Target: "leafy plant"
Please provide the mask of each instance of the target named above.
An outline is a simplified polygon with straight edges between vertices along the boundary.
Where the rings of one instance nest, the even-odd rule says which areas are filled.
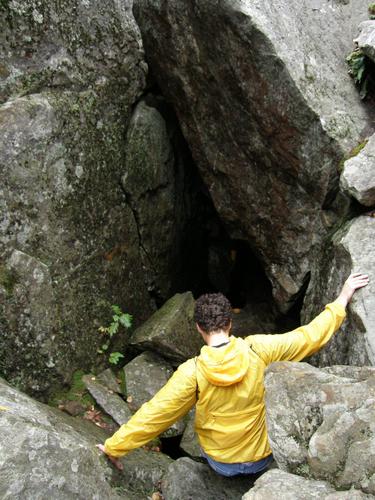
[[[348,72],[353,78],[359,90],[360,98],[363,99],[367,98],[373,101],[375,96],[375,63],[368,57],[365,54],[360,48],[356,48],[352,53],[347,56],[346,60],[349,67]]]
[[[370,3],[372,4],[369,4],[368,8],[369,18],[373,20],[375,19],[375,3]]]
[[[356,84],[359,88],[361,100],[366,97],[368,90],[369,77],[366,70],[367,58],[361,49],[357,48],[347,56],[346,60],[349,67],[349,73],[353,78]]]
[[[109,347],[112,337],[118,333],[120,326],[121,326],[127,329],[131,327],[132,323],[132,316],[129,314],[123,312],[120,307],[116,305],[112,305],[111,308],[113,312],[112,321],[109,325],[105,327],[103,326],[99,327],[99,331],[106,336],[106,339],[97,352],[100,354],[103,354],[108,351]],[[118,364],[119,360],[125,356],[119,352],[111,352],[108,359],[111,364]]]

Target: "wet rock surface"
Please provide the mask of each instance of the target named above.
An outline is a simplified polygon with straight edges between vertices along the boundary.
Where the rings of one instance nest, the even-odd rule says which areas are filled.
[[[198,7],[186,3],[137,0],[134,4],[134,12],[141,30],[150,66],[161,89],[174,105],[183,130],[219,214],[232,236],[247,241],[260,257],[273,287],[274,295],[280,308],[287,311],[303,285],[314,261],[315,253],[327,232],[325,215],[322,206],[328,208],[338,181],[336,167],[341,156],[358,143],[369,122],[364,108],[348,75],[344,60],[351,48],[357,23],[367,15],[367,2],[361,1],[354,10],[349,3],[321,1],[314,3],[296,1],[267,4],[263,2],[201,1]]]
[[[122,185],[128,202],[134,214],[139,232],[142,260],[147,273],[148,287],[161,301],[170,296],[173,284],[177,277],[176,268],[180,259],[178,254],[181,249],[180,243],[182,239],[184,227],[184,204],[182,199],[183,166],[175,156],[172,142],[166,121],[156,107],[143,100],[136,105],[127,132],[125,148],[126,152]]]
[[[124,159],[124,135],[135,101],[143,90],[147,71],[139,31],[132,15],[130,2],[120,4],[114,1],[90,2],[72,0],[66,3],[33,1],[7,2],[0,5],[3,23],[0,39],[4,49],[0,64],[0,162],[1,166],[0,227],[0,316],[1,330],[0,373],[39,397],[69,379],[74,369],[80,367],[88,369],[95,359],[99,340],[97,328],[107,321],[112,303],[126,304],[140,322],[153,311],[141,263],[137,225],[132,212],[126,204],[119,180]],[[119,343],[121,348],[127,344],[125,336]]]
[[[374,414],[375,369],[352,370],[350,366],[345,377],[345,368],[320,370],[305,363],[275,363],[268,369],[265,382],[266,388],[267,426],[274,457],[279,467],[286,471],[314,479],[326,480],[337,489],[347,490],[353,487],[371,495],[375,495],[375,486],[373,479],[375,471],[374,446],[375,437]]]

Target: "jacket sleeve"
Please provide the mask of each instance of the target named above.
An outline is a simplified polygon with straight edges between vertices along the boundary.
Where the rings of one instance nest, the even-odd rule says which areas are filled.
[[[344,307],[336,301],[327,305],[324,311],[308,324],[300,327],[290,332],[276,335],[255,335],[247,337],[246,341],[261,357],[267,365],[276,361],[300,361],[306,357],[312,355],[322,348],[326,344],[341,325],[346,315]]]
[[[159,390],[155,396],[141,407],[126,424],[122,425],[118,431],[110,438],[105,441],[105,452],[115,457],[120,457],[126,454],[130,451],[145,444],[168,428],[176,421],[185,415],[192,407],[196,401],[196,384],[195,363],[193,359],[182,364],[176,371],[163,388]]]

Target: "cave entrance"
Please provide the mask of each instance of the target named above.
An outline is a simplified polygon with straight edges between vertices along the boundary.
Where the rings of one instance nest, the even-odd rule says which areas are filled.
[[[192,154],[179,125],[177,117],[171,104],[166,101],[151,77],[149,92],[144,98],[148,105],[156,108],[164,118],[172,146],[174,159],[175,207],[176,221],[171,226],[176,235],[175,244],[171,251],[173,255],[171,267],[170,287],[151,286],[149,292],[157,307],[161,307],[169,297],[175,293],[190,290],[196,298],[205,293],[222,292],[230,301],[234,310],[233,333],[236,335],[254,332],[273,332],[284,331],[298,324],[302,300],[298,302],[289,314],[283,315],[279,312],[272,295],[272,286],[265,273],[262,263],[246,240],[230,238],[225,222],[221,220],[212,200],[209,190],[201,176]]]

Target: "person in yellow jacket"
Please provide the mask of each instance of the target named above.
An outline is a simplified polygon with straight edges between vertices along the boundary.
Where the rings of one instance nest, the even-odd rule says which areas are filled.
[[[210,466],[220,474],[227,476],[256,473],[266,469],[272,458],[272,451],[268,441],[265,417],[264,386],[264,373],[267,366],[276,361],[299,361],[315,353],[325,345],[341,325],[345,317],[345,309],[355,290],[367,285],[369,280],[367,275],[357,273],[349,276],[336,300],[326,306],[324,311],[308,324],[287,333],[268,335],[261,334],[251,335],[244,339],[230,336],[231,322],[231,304],[222,294],[205,294],[196,301],[194,315],[197,329],[206,343],[199,356],[182,363],[167,383],[150,401],[146,403],[103,445],[97,445],[117,467],[122,468],[118,458],[143,445],[164,431],[196,405],[195,428],[203,454]]]

